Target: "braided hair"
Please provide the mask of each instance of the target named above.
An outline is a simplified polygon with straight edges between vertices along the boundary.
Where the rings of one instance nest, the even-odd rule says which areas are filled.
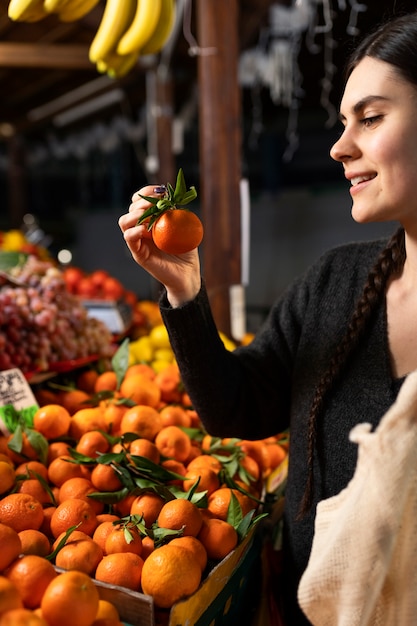
[[[346,364],[358,345],[366,330],[368,321],[383,298],[390,278],[395,275],[400,273],[405,261],[405,236],[403,228],[399,228],[391,238],[385,248],[380,254],[375,264],[369,273],[361,295],[357,303],[344,335],[331,359],[328,367],[322,376],[316,388],[308,420],[308,473],[306,487],[301,504],[299,519],[312,507],[314,488],[314,479],[313,464],[317,438],[318,420],[323,410],[326,397],[340,377]]]

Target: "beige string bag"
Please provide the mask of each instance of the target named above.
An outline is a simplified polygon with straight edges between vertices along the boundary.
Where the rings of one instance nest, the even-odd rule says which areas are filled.
[[[351,430],[350,440],[358,444],[358,461],[354,476],[346,488],[338,495],[318,503],[314,538],[309,563],[299,584],[298,597],[301,608],[314,626],[411,626],[417,624],[417,371],[409,375],[404,382],[396,401],[384,416],[376,430],[372,432],[370,424],[362,423]]]

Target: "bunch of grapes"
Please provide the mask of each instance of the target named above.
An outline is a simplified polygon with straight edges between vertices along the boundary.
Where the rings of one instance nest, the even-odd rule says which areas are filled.
[[[49,261],[42,261],[30,255],[24,265],[13,270],[11,277],[16,282],[0,279],[0,370],[18,367],[25,373],[37,370],[46,371],[56,362],[78,359],[89,356],[108,357],[112,354],[112,335],[104,323],[88,316],[88,312],[76,297],[67,291],[62,272]]]

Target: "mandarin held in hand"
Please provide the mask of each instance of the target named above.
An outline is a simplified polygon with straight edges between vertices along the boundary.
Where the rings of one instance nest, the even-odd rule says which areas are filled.
[[[153,241],[158,248],[166,253],[175,255],[187,253],[200,245],[204,231],[201,221],[196,214],[182,207],[196,198],[197,194],[194,186],[187,190],[182,169],[180,169],[177,176],[175,189],[168,183],[161,198],[141,196],[152,204],[139,219],[138,224],[147,224],[148,230],[151,231]]]

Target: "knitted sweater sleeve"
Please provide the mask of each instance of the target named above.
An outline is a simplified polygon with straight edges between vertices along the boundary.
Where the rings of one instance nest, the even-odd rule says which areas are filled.
[[[216,329],[204,284],[195,300],[177,309],[171,309],[164,294],[161,299],[161,311],[180,370],[185,387],[208,432],[215,436],[231,436],[249,439],[256,439],[276,434],[289,426],[289,409],[291,397],[291,381],[294,357],[302,324],[303,313],[308,301],[308,289],[302,280],[293,286],[274,306],[261,331],[249,346],[241,347],[232,352],[226,350]]]

